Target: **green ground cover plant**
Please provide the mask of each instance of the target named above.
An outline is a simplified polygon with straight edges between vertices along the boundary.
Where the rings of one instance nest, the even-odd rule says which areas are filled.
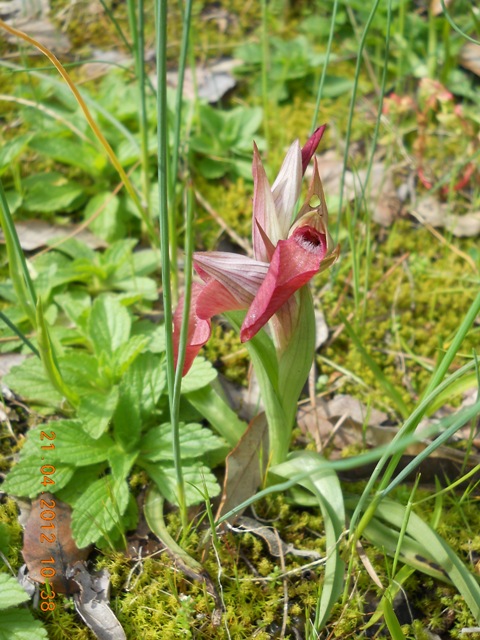
[[[88,41],[106,45],[96,26],[85,39],[75,6],[65,29],[78,47],[78,66],[59,63],[53,52],[4,20],[0,27],[22,43],[21,60],[2,62],[6,110],[0,148],[1,224],[5,241],[2,259],[0,352],[23,359],[3,377],[7,402],[26,407],[19,425],[2,422],[2,459],[0,637],[95,638],[75,614],[71,598],[57,594],[53,609],[48,584],[39,609],[23,607],[29,597],[13,576],[21,563],[21,532],[12,498],[34,502],[44,489],[71,508],[71,535],[79,549],[95,545],[88,567],[110,570],[113,592],[111,607],[128,637],[262,638],[459,637],[480,632],[480,582],[478,576],[478,387],[479,254],[474,227],[478,208],[478,73],[463,65],[465,44],[478,40],[479,12],[463,0],[447,7],[403,1],[266,3],[173,4],[160,0],[151,5],[129,1],[124,8],[102,5],[104,32],[128,57],[83,87]],[[309,396],[334,398],[347,392],[366,404],[358,438],[343,450],[333,441],[342,424],[331,424],[326,447],[302,427],[298,406],[313,361]],[[235,55],[237,88],[214,104],[181,94],[185,69],[199,69],[220,55]],[[40,217],[59,229],[44,252],[26,254],[14,225]],[[220,384],[219,374],[246,387],[253,366],[261,395],[243,421]],[[271,541],[240,523],[245,510],[273,525],[284,544],[276,555]],[[453,477],[440,466],[430,486],[422,475],[454,440],[460,462]],[[394,432],[389,439],[370,439],[369,412],[381,408]],[[87,227],[105,244],[99,249],[61,232],[66,221]],[[317,349],[315,308],[320,299],[330,331],[327,344]],[[166,68],[177,69],[179,90],[166,88]],[[387,222],[377,204],[388,199],[394,212]],[[388,172],[393,186],[372,196],[376,179],[385,184]],[[328,125],[320,147],[311,141],[324,121]],[[312,551],[312,568],[290,550]],[[145,61],[147,48],[155,45],[156,67]],[[32,45],[46,57],[40,62],[31,57]],[[469,233],[457,232],[461,220]]]

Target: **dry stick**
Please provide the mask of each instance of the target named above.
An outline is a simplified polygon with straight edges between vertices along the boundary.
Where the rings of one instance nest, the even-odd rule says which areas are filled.
[[[88,107],[69,74],[54,54],[49,49],[33,38],[29,36],[24,32],[9,25],[0,19],[0,27],[9,33],[23,40],[42,52],[55,67],[66,83],[73,94],[89,125],[94,134],[103,147],[112,164],[120,176],[128,192],[139,212],[153,243],[156,238],[155,230],[152,221],[148,216],[141,203],[138,195],[126,173],[119,161],[111,146],[99,128]]]
[[[243,239],[233,230],[229,227],[221,217],[203,197],[197,190],[194,190],[195,197],[198,202],[217,223],[230,237],[240,247],[244,249],[248,256],[252,256],[253,253],[252,248],[248,242]]]
[[[370,290],[367,295],[367,299],[370,299],[383,282],[390,277],[395,270],[410,256],[410,252],[406,252],[399,258],[375,284]],[[326,344],[328,346],[332,344],[344,330],[345,326],[342,322],[337,328],[331,337]],[[353,311],[346,317],[349,322],[355,317],[355,312]],[[336,310],[338,312],[338,304]]]
[[[0,94],[0,101],[12,102],[35,109],[62,123],[67,128],[68,128],[76,135],[85,142],[90,143],[95,149],[95,146],[91,140],[80,130],[53,110],[52,110],[37,102],[26,99],[8,95]]]
[[[473,258],[456,247],[451,243],[440,233],[430,224],[426,221],[424,217],[415,210],[411,210],[410,213],[438,240],[461,258],[467,262],[474,272],[474,273],[478,274],[478,269]]]

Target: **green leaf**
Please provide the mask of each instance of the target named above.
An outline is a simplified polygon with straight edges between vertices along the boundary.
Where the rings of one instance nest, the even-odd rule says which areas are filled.
[[[31,134],[22,134],[24,135],[19,135],[8,141],[3,141],[0,150],[0,175],[5,171],[3,170],[10,168],[11,165],[23,151],[31,139]]]
[[[41,622],[33,618],[32,613],[27,609],[16,608],[0,612],[0,640],[48,640],[48,635]]]
[[[100,210],[100,213],[89,223],[88,228],[97,236],[109,242],[116,240],[125,235],[125,226],[119,214],[119,207],[120,201],[118,197],[109,192],[101,192],[96,195],[90,200],[85,208],[83,216],[86,221]]]
[[[237,414],[232,410],[230,406],[217,391],[214,384],[189,393],[185,395],[188,401],[210,424],[214,430],[227,441],[229,445],[235,446],[247,428],[247,423],[239,418]]]
[[[71,289],[64,293],[55,295],[54,298],[55,303],[58,304],[70,320],[83,331],[86,329],[86,319],[88,316],[91,306],[91,297],[84,289]]]
[[[12,495],[23,497],[34,498],[43,491],[47,491],[55,493],[69,482],[73,474],[73,467],[68,466],[63,462],[59,463],[55,462],[55,473],[47,477],[53,480],[55,484],[41,484],[44,479],[40,472],[41,465],[47,464],[47,456],[44,461],[39,451],[36,455],[21,456],[19,461],[8,474],[2,485],[2,490]],[[48,463],[54,458],[49,456]]]
[[[110,475],[99,479],[87,487],[75,504],[72,516],[72,532],[77,545],[82,548],[94,542],[114,528],[120,525],[122,516],[128,505],[129,492],[127,483],[123,481],[119,482],[114,481]]]
[[[0,521],[0,552],[4,554],[4,555],[8,555],[8,551],[10,542],[10,534],[9,529],[6,523]]]
[[[23,180],[23,186],[26,190],[26,194],[24,198],[23,206],[27,211],[31,211],[35,213],[52,213],[58,211],[68,211],[78,206],[83,198],[83,187],[72,181],[67,180],[62,174],[55,172],[48,172],[50,173],[37,174],[28,177]]]
[[[225,442],[215,435],[208,429],[197,423],[191,423],[189,424],[179,423],[181,455],[182,460],[200,458],[206,453],[225,448]],[[172,440],[172,429],[171,424],[167,423],[150,429],[142,439],[141,444],[141,454],[144,459],[150,461],[173,461]]]
[[[84,466],[101,462],[107,460],[111,448],[114,444],[112,439],[106,434],[96,438],[92,437],[85,432],[83,423],[79,420],[59,420],[49,424],[54,428],[56,436],[55,442],[55,449],[48,452],[50,459],[75,466]],[[40,430],[37,428],[32,431],[32,438]]]
[[[402,631],[401,626],[393,608],[392,603],[388,598],[383,598],[383,610],[387,626],[393,640],[405,640],[405,636]]]
[[[182,469],[185,485],[185,498],[187,506],[198,504],[204,501],[203,494],[205,489],[210,497],[216,497],[220,492],[220,488],[215,477],[210,470],[206,466],[196,463],[188,464],[186,462]],[[172,504],[179,504],[176,496],[177,490],[175,470],[173,465],[145,463],[138,461],[155,483],[163,496]]]
[[[119,397],[119,390],[116,385],[108,392],[92,392],[81,398],[78,413],[78,417],[82,424],[83,430],[95,439],[99,438],[107,429],[115,411]]]
[[[116,367],[116,375],[119,377],[124,374],[134,361],[147,346],[151,339],[147,336],[137,335],[135,336],[131,336],[126,343],[121,346],[115,351],[114,356]]]
[[[122,378],[121,389],[122,395],[127,393],[132,400],[136,399],[139,403],[141,411],[141,415],[145,418],[151,414],[156,406],[160,397],[166,388],[166,375],[163,358],[151,353],[144,353],[137,358]]]
[[[104,154],[97,151],[93,145],[84,143],[70,138],[69,134],[57,135],[53,136],[50,134],[37,134],[31,141],[29,146],[33,149],[64,164],[78,167],[83,170],[87,175],[98,176],[106,166],[107,162]]]
[[[5,383],[19,395],[25,399],[40,404],[54,407],[60,405],[62,400],[62,396],[52,385],[47,378],[41,360],[36,357],[32,357],[26,359],[21,365],[13,367],[4,379]]]
[[[51,383],[70,403],[74,407],[78,405],[79,399],[78,394],[72,386],[65,383],[60,372],[54,346],[51,339],[49,327],[43,309],[41,298],[38,298],[36,311],[38,347],[44,368]]]
[[[118,482],[126,480],[138,455],[138,451],[134,451],[127,453],[118,447],[114,447],[109,454],[109,462],[111,467],[113,479]]]
[[[107,467],[106,463],[99,463],[99,464],[81,467],[76,468],[69,482],[62,489],[57,492],[58,498],[67,504],[74,505],[83,494],[86,488],[94,482],[104,473]]]
[[[274,474],[290,478],[311,468],[311,477],[298,483],[314,494],[319,502],[324,522],[327,545],[327,558],[325,568],[325,574],[321,596],[317,604],[317,609],[315,619],[315,626],[317,631],[323,628],[330,616],[333,607],[341,594],[343,584],[345,565],[340,556],[338,547],[339,541],[345,529],[345,510],[342,490],[337,475],[333,469],[325,464],[325,460],[319,455],[313,452],[302,451],[291,455],[286,462],[275,466],[271,470]]]
[[[203,358],[197,357],[194,362],[193,365],[187,375],[182,379],[182,393],[188,393],[204,387],[216,379],[218,374],[210,362]]]
[[[15,578],[5,573],[0,573],[0,609],[5,609],[17,605],[30,599],[28,595]]]
[[[103,353],[111,355],[121,346],[128,341],[131,325],[131,318],[126,308],[115,298],[111,296],[103,296],[96,299],[93,305],[89,321],[89,333],[95,352],[97,356]]]
[[[75,388],[80,396],[91,393],[95,386],[99,381],[100,374],[98,368],[98,360],[92,355],[82,350],[76,349],[70,350],[63,356],[59,359],[59,363],[65,383]]]

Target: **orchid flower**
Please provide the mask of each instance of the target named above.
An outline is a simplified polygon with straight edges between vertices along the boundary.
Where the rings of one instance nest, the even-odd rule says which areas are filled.
[[[290,146],[277,177],[271,188],[255,144],[254,146],[253,169],[254,186],[252,232],[254,258],[226,252],[195,252],[193,258],[194,266],[203,283],[194,283],[192,289],[185,360],[183,375],[188,372],[196,356],[211,335],[211,318],[215,315],[234,310],[247,310],[240,332],[242,342],[250,340],[269,320],[277,352],[285,348],[295,329],[300,311],[296,292],[309,282],[313,276],[331,266],[339,254],[328,231],[328,215],[317,163],[315,158],[313,176],[306,200],[293,220],[294,209],[300,194],[302,178],[309,163],[316,150],[325,129],[325,125],[317,129],[301,149],[298,140]],[[174,313],[174,349],[176,360],[183,312],[183,299]]]

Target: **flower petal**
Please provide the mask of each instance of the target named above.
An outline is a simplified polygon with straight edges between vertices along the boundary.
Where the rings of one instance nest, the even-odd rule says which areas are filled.
[[[258,229],[258,225],[263,229],[273,245],[277,244],[278,240],[285,237],[281,235],[281,230],[278,219],[274,201],[269,182],[262,164],[258,150],[254,143],[254,154],[252,168],[254,183],[253,210],[252,230],[254,258],[267,263],[268,259],[268,252],[261,234]]]
[[[302,158],[299,141],[297,139],[290,147],[283,162],[280,170],[272,187],[272,192],[281,235],[282,240],[286,238],[291,225],[295,206],[300,194],[302,179]]]
[[[326,128],[326,125],[322,125],[316,129],[312,135],[307,141],[301,151],[302,159],[302,174],[304,174],[307,167],[313,155],[315,154],[316,150]]]
[[[241,342],[251,339],[298,289],[308,282],[319,270],[327,249],[327,237],[312,227],[304,226],[298,228],[288,240],[282,240],[278,243],[265,279],[250,307],[241,328]]]
[[[258,261],[243,255],[225,252],[195,252],[193,258],[195,269],[205,282],[212,278],[224,286],[244,308],[248,307],[259,289],[268,271],[268,263]]]
[[[208,320],[215,315],[234,310],[245,309],[249,305],[239,301],[232,293],[220,283],[212,279],[203,286],[197,298],[195,312],[199,320]]]
[[[186,375],[199,351],[208,340],[211,333],[211,324],[209,320],[199,318],[196,311],[198,297],[202,293],[204,286],[198,283],[193,283],[192,288],[189,318],[187,338],[186,351],[183,369],[182,376]],[[173,315],[173,339],[174,361],[176,367],[178,359],[179,346],[181,327],[184,309],[184,297],[182,296]]]

